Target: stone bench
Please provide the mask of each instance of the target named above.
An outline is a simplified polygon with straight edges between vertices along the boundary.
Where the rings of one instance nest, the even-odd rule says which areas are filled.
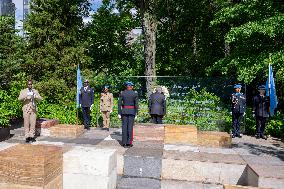
[[[66,137],[75,138],[79,136],[84,133],[84,126],[82,125],[71,125],[63,124],[59,124],[50,128],[50,136],[55,137]]]
[[[13,189],[15,188],[20,189],[61,189],[63,186],[62,178],[63,168],[63,153],[62,148],[54,146],[38,145],[19,144],[11,147],[7,149],[0,151],[0,189]]]

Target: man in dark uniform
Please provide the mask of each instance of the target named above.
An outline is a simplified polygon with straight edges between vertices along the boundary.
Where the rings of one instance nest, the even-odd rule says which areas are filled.
[[[237,84],[234,87],[235,91],[236,92],[232,94],[231,100],[232,104],[231,103],[232,117],[232,126],[233,130],[232,134],[232,138],[239,137],[239,138],[243,137],[240,135],[240,122],[242,118],[245,113],[246,107],[246,99],[243,93],[239,92],[241,91],[241,85]]]
[[[94,100],[94,91],[93,89],[89,87],[89,83],[88,80],[85,80],[83,86],[80,90],[79,101],[80,105],[82,108],[84,123],[84,128],[88,130],[90,129],[90,125],[91,121],[90,113],[93,106]]]
[[[161,87],[157,87],[156,90],[156,92],[151,94],[149,100],[149,112],[151,116],[152,120],[152,123],[157,124],[162,124],[162,119],[163,117],[166,113],[166,103],[165,96],[166,95],[162,94],[162,89]]]
[[[257,139],[261,138],[266,140],[268,138],[264,136],[264,132],[267,120],[269,116],[269,107],[270,103],[269,101],[269,97],[265,96],[265,91],[266,87],[263,85],[262,85],[258,87],[259,94],[254,97],[253,102],[253,115],[256,119],[256,128],[257,126],[256,137]]]
[[[129,82],[125,82],[126,89],[120,93],[120,95],[118,103],[118,115],[122,120],[122,143],[124,147],[132,147],[133,134],[133,130],[134,120],[138,112],[138,93],[135,91],[133,91],[133,83],[128,81]]]

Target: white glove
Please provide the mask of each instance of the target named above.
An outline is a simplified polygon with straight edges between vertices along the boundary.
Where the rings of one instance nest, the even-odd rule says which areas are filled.
[[[110,110],[110,113],[112,113],[112,110]]]
[[[34,94],[32,91],[30,92],[27,93],[28,96],[32,96]]]
[[[118,113],[118,118],[121,119],[121,115],[119,114]]]
[[[81,108],[81,104],[79,104],[80,109]]]
[[[244,112],[244,115],[246,115],[246,112]]]
[[[255,114],[253,112],[252,117],[255,117]]]
[[[91,111],[93,108],[93,103],[90,108]]]
[[[136,115],[134,119],[135,119],[136,121],[137,117]]]
[[[230,115],[232,115],[232,112],[230,112]]]

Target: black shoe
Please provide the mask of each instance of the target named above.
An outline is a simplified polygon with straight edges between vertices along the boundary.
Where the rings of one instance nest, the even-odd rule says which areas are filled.
[[[230,136],[233,138],[235,138],[235,135]]]
[[[235,136],[239,137],[237,138],[241,138],[243,137],[239,134]]]
[[[256,135],[256,139],[260,139],[260,136],[258,135]]]
[[[127,144],[125,144],[121,145],[125,148],[127,148]]]
[[[30,142],[30,137],[26,138],[25,142],[28,143]]]
[[[263,135],[261,135],[260,138],[267,140],[267,137]]]
[[[86,127],[83,129],[90,130],[90,127]]]
[[[32,142],[36,142],[36,139],[34,137],[29,140]]]

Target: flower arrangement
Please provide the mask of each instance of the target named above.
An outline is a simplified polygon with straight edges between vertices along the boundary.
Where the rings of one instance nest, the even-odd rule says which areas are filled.
[[[160,87],[162,88],[162,92],[165,96],[165,98],[171,97],[170,96],[169,92],[166,86],[159,86]],[[154,94],[156,91],[156,89],[158,86],[156,86],[153,91]]]

